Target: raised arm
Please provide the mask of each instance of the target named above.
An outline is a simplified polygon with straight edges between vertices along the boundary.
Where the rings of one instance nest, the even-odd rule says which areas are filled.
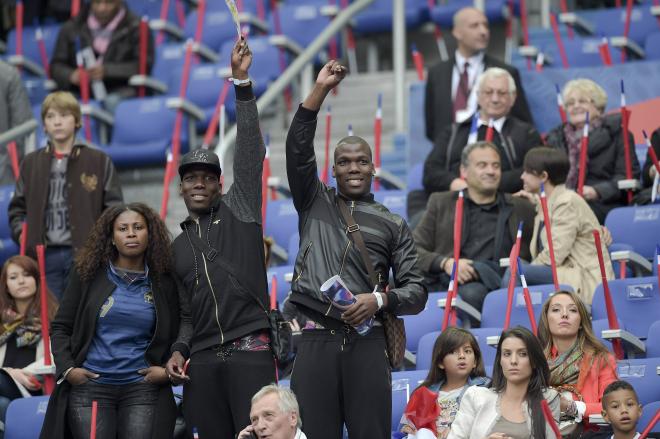
[[[256,103],[251,84],[235,85],[236,103],[237,131],[235,153],[233,164],[234,181],[224,200],[238,218],[243,221],[261,223],[261,207],[263,162],[265,155],[265,148],[259,125],[259,119]],[[237,80],[248,79],[248,70],[252,61],[252,54],[245,39],[241,39],[234,45],[231,62],[233,78]]]
[[[346,68],[333,59],[325,65],[319,73],[314,87],[297,111],[288,132],[286,142],[286,163],[288,180],[295,207],[299,211],[305,210],[311,203],[321,184],[319,179],[313,143],[316,127],[316,116],[329,92],[342,81],[347,72]]]

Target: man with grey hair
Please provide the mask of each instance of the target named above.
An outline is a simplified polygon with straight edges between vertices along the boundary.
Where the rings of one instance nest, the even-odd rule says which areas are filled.
[[[302,423],[298,404],[295,394],[288,388],[274,384],[270,384],[260,389],[252,398],[250,417],[251,424],[240,432],[237,439],[265,438],[274,439],[306,439],[306,435],[301,431]]]
[[[534,208],[528,201],[500,192],[501,170],[500,148],[489,142],[475,142],[462,149],[461,157],[460,174],[466,183],[465,202],[462,223],[461,247],[457,279],[459,296],[479,311],[488,292],[499,288],[502,271],[499,266],[499,259],[507,257],[515,241],[518,223],[524,221],[520,253],[521,259],[530,260],[529,245],[533,226]],[[433,193],[428,202],[428,207],[419,224],[413,233],[427,287],[431,291],[443,291],[447,289],[454,262],[453,255],[453,232],[457,192]]]
[[[465,145],[486,139],[489,123],[493,124],[492,142],[497,147],[502,158],[502,178],[499,190],[508,193],[514,193],[522,188],[521,178],[523,159],[528,150],[542,144],[542,139],[534,126],[510,115],[517,93],[514,78],[505,69],[493,67],[486,70],[477,80],[477,96],[480,109],[471,119],[448,126],[439,135],[433,149],[425,161],[423,183],[427,193],[450,190],[458,190],[466,188],[466,182],[459,177],[459,169],[461,153]]]
[[[515,103],[511,113],[521,120],[532,123],[532,117],[522,89],[519,74],[515,67],[508,65],[485,53],[489,43],[489,27],[487,18],[481,10],[471,7],[461,8],[454,16],[452,34],[456,40],[457,48],[455,52],[448,60],[442,61],[430,68],[426,85],[425,116],[427,137],[431,142],[435,142],[442,129],[454,122],[461,122],[469,118],[477,108],[477,100],[474,86],[479,75],[490,67],[497,67],[507,70],[513,77],[519,92],[514,99]]]

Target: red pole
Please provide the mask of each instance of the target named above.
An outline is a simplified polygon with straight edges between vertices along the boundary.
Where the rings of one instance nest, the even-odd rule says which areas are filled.
[[[168,151],[164,176],[161,204],[160,215],[161,219],[165,220],[167,215],[169,196],[170,194],[169,189],[171,178],[173,171],[173,155],[171,151]]]
[[[639,439],[646,439],[646,438],[658,421],[660,421],[660,409],[658,409],[655,414],[653,418],[650,422],[645,428],[644,430],[639,437]]]
[[[77,17],[80,11],[80,0],[72,0],[71,3],[71,18],[73,18]]]
[[[167,21],[169,11],[169,7],[170,1],[168,0],[162,0],[160,13],[160,17],[159,18],[163,21]],[[156,45],[160,46],[163,43],[165,35],[161,29],[158,34],[156,38]]]
[[[458,266],[456,259],[453,264],[452,271],[448,288],[444,312],[443,314],[442,331],[443,331],[447,328],[449,321],[449,317],[452,312],[452,304],[454,293],[455,279],[455,275],[457,267]]]
[[[560,0],[560,9],[562,13],[567,13],[568,11],[566,0]],[[567,26],[567,32],[569,39],[573,40],[574,36],[574,32],[571,26]]]
[[[46,279],[45,258],[45,249],[43,245],[37,245],[36,250],[38,263],[40,274],[40,313],[41,325],[42,341],[44,349],[44,366],[52,366],[51,356],[50,339],[48,313],[48,302],[47,297],[48,291]],[[55,381],[52,374],[48,374],[44,376],[44,391],[48,396],[53,392],[55,385]]]
[[[328,176],[329,162],[329,152],[331,133],[331,124],[332,118],[331,107],[332,106],[328,105],[326,115],[325,145],[324,150],[324,156],[323,167],[321,175],[321,179],[324,184],[328,184],[329,174]]]
[[[578,181],[577,193],[581,196],[583,195],[583,189],[586,176],[586,168],[587,154],[589,134],[589,114],[587,111],[585,124],[583,128],[583,133],[581,143],[580,156],[579,160]]]
[[[374,125],[374,165],[377,171],[379,171],[381,167],[381,146],[382,124],[382,93],[379,92],[377,102],[377,110]],[[374,181],[374,190],[380,190],[380,182],[377,177]]]
[[[181,28],[185,27],[186,15],[185,9],[182,1],[180,0],[175,0],[175,12],[178,24]]]
[[[412,56],[416,70],[419,81],[424,81],[424,61],[423,56],[417,49],[416,45],[412,43]]]
[[[564,69],[569,69],[569,64],[567,56],[565,49],[558,26],[557,21],[555,15],[551,13],[550,15],[550,19],[555,41],[557,45],[560,55],[562,63]]]
[[[148,28],[148,18],[145,16],[143,16],[140,21],[139,30],[139,74],[146,76],[147,74],[147,60],[148,38],[149,29]],[[145,97],[145,89],[143,85],[138,88],[138,97]]]
[[[20,254],[21,256],[25,256],[26,252],[27,234],[27,223],[23,222],[21,227],[20,244]]]
[[[456,203],[453,234],[453,256],[455,265],[454,276],[455,281],[453,287],[452,296],[457,297],[459,286],[458,278],[459,270],[459,265],[462,235],[463,214],[464,208],[464,191],[459,191]],[[455,325],[456,321],[456,312],[452,309],[451,312],[452,324]]]
[[[206,132],[202,144],[202,148],[207,148],[209,147],[216,132],[218,128],[218,124],[220,116],[221,107],[224,105],[229,88],[229,81],[225,80],[223,83],[223,86],[217,100],[213,115]]]
[[[16,55],[23,55],[23,40],[24,18],[24,7],[23,2],[20,0],[16,2],[16,7],[15,11],[16,19]]]
[[[17,181],[20,175],[20,169],[19,165],[17,149],[16,143],[17,142],[13,141],[7,144],[8,153],[10,160],[13,174],[16,181]]]
[[[270,303],[270,309],[273,310],[277,308],[277,278],[274,274],[271,279]]]
[[[196,30],[195,28],[194,41],[200,44],[202,37],[204,23],[204,19],[206,10],[206,0],[198,0],[197,13]]]
[[[98,404],[96,400],[95,400],[93,401],[92,402],[91,423],[90,430],[90,439],[96,439],[97,421]]]
[[[551,226],[551,222],[549,214],[546,194],[544,189],[544,185],[542,182],[541,187],[541,195],[540,197],[544,220],[544,227],[546,232],[546,236],[548,244],[549,256],[550,257],[553,280],[554,287],[556,291],[559,291],[559,286],[556,263],[554,252],[554,247],[552,237]]]
[[[622,128],[624,144],[624,160],[626,176],[626,179],[630,180],[633,178],[632,173],[632,168],[630,151],[629,126],[631,111],[627,109],[626,103],[624,83],[622,78],[620,82],[621,95],[620,99],[622,118]],[[633,198],[633,194],[632,190],[627,190],[627,200],[629,205],[632,204]]]
[[[593,230],[593,234],[595,242],[596,249],[601,275],[603,288],[604,292],[606,309],[608,318],[608,324],[610,329],[619,329],[618,321],[615,307],[613,303],[606,274],[601,243],[600,234],[598,230]],[[614,339],[612,342],[616,358],[619,360],[623,359],[624,354],[620,339]]]
[[[535,319],[533,307],[530,294],[520,259],[518,256],[517,261],[517,266],[521,280],[521,284],[523,288],[523,295],[531,327],[534,334],[537,334],[537,327]]]
[[[553,417],[552,412],[546,399],[541,399],[541,403],[543,414],[547,423],[549,424],[555,435],[557,439],[561,439],[562,436],[556,422]]]
[[[90,88],[88,72],[81,63],[78,67],[79,75],[80,87],[81,99],[84,104],[89,104],[90,96]],[[93,141],[92,140],[91,121],[89,115],[85,115],[84,118],[85,119],[84,128],[85,139],[89,142]]]
[[[626,9],[626,13],[624,27],[624,32],[623,37],[628,38],[630,30],[631,16],[632,12],[633,0],[627,0]],[[626,61],[626,52],[624,47],[621,51],[621,59],[622,63]]]
[[[35,31],[35,38],[37,41],[41,62],[45,72],[47,78],[50,78],[49,62],[46,48],[41,27],[37,27]]]
[[[508,329],[510,325],[510,320],[513,303],[515,286],[515,278],[517,274],[517,262],[521,244],[522,230],[523,223],[522,220],[519,224],[516,236],[516,241],[511,250],[509,258],[510,275],[507,292],[507,306],[503,328],[504,329]]]
[[[601,42],[598,47],[600,55],[604,65],[609,67],[613,64],[611,59],[611,55],[607,38],[603,38]]]

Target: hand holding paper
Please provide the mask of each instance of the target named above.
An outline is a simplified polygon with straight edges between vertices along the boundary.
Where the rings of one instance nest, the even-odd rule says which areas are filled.
[[[232,51],[231,61],[232,77],[240,80],[248,78],[248,71],[252,61],[252,55],[247,42],[243,37],[236,42]]]

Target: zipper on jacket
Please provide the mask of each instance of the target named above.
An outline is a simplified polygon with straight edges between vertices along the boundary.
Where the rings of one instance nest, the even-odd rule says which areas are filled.
[[[219,319],[218,303],[215,294],[210,277],[208,272],[208,268],[206,262],[206,257],[202,252],[202,259],[204,266],[204,270],[215,305],[215,316],[216,322],[220,331],[221,338],[220,341],[221,346],[224,342],[224,336],[222,328]],[[194,221],[197,223],[198,234],[201,240],[202,236],[201,229],[201,225],[198,218]]]
[[[145,361],[147,365],[151,366],[147,358],[147,352],[152,345],[155,339],[158,326],[158,313],[156,303],[156,294],[154,294],[154,289],[152,284],[150,280],[150,291],[152,295],[153,305],[154,306],[155,318],[154,332],[152,336],[151,340],[146,349],[144,355]]]
[[[297,277],[293,281],[297,281],[302,277],[303,271],[304,273],[306,259],[313,243],[311,240],[308,245],[307,245],[303,254],[303,256],[301,264],[301,270]]]

